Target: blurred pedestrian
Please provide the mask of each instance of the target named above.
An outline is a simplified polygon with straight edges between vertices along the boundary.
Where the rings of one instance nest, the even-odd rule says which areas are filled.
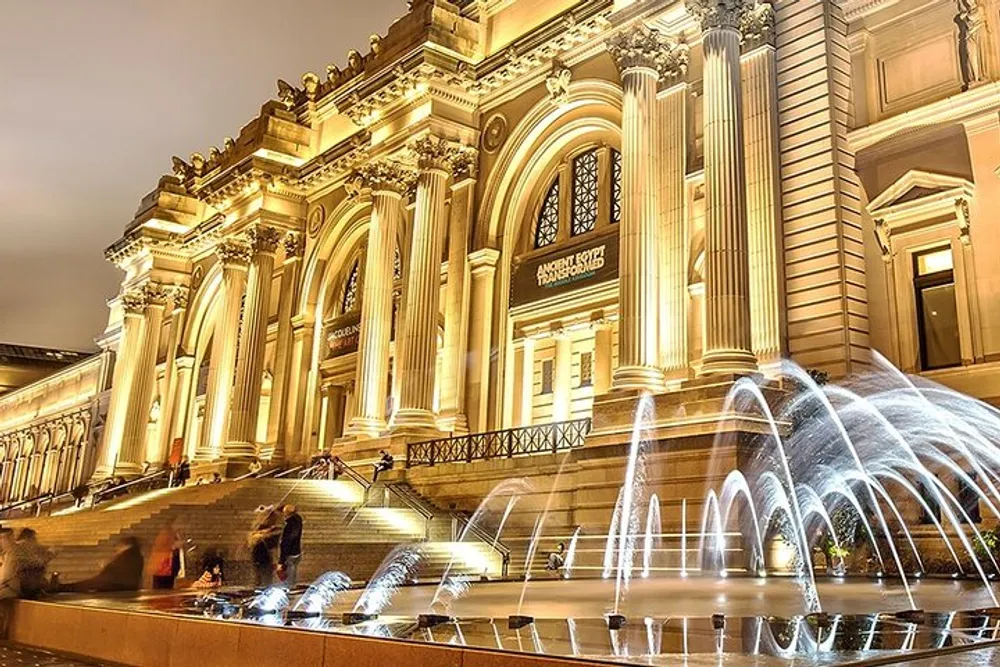
[[[191,472],[190,463],[187,457],[183,457],[177,468],[176,481],[176,485],[182,487],[186,485],[191,476]]]
[[[21,592],[21,598],[34,599],[42,592],[45,580],[46,569],[53,556],[49,550],[39,544],[36,532],[30,528],[24,528],[18,533],[15,543],[15,548],[18,553],[18,573],[20,578]]]
[[[0,528],[0,553],[3,559],[0,569],[0,599],[9,598],[17,598],[21,596],[21,580],[20,576],[21,564],[13,530],[9,528]]]
[[[139,540],[134,537],[121,537],[118,542],[115,553],[110,560],[95,577],[73,583],[62,584],[54,583],[53,589],[60,591],[93,592],[137,591],[141,588],[144,569],[144,561]],[[56,582],[58,575],[54,573],[52,581]]]
[[[258,508],[248,540],[255,577],[255,585],[260,588],[270,586],[274,579],[274,561],[271,551],[278,545],[282,531],[280,516],[273,506],[262,506]]]
[[[177,522],[174,518],[164,526],[155,539],[150,554],[150,565],[152,573],[152,587],[157,590],[172,589],[182,564],[182,549],[183,542],[177,526]]]
[[[301,543],[303,527],[303,521],[293,505],[287,504],[282,507],[282,513],[284,517],[284,524],[280,538],[279,559],[279,572],[288,588],[293,588],[297,580],[297,569],[302,557]]]

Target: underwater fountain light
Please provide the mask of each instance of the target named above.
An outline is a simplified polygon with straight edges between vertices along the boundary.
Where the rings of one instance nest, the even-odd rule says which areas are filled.
[[[343,625],[355,625],[366,622],[375,620],[378,618],[378,614],[373,614],[357,612],[346,612],[342,614],[342,621]]]
[[[609,614],[606,618],[610,630],[621,630],[626,624],[627,620],[625,616],[621,614]]]
[[[517,630],[534,623],[534,617],[523,615],[512,615],[508,617],[508,629]]]
[[[713,629],[717,631],[724,630],[726,624],[725,615],[721,613],[717,613],[712,615],[711,620]]]
[[[451,623],[455,620],[448,615],[438,614],[420,614],[418,617],[418,627],[422,629],[427,628],[432,628],[447,623]]]

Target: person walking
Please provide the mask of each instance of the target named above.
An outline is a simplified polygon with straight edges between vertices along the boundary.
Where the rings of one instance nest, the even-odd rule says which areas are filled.
[[[279,574],[283,576],[284,583],[289,589],[294,588],[297,578],[297,569],[302,557],[301,543],[303,527],[303,521],[293,505],[287,504],[281,509],[284,516],[284,524],[280,539],[279,562]]]
[[[191,475],[190,463],[187,457],[184,457],[178,465],[176,481],[177,486],[186,486],[187,481],[190,479]]]
[[[279,514],[273,507],[262,507],[258,508],[254,523],[248,538],[248,545],[250,549],[255,578],[255,585],[259,588],[270,586],[273,582],[274,574],[274,563],[271,550],[278,545],[282,531]]]
[[[173,588],[177,576],[181,569],[181,555],[182,539],[177,528],[176,519],[170,521],[160,532],[154,541],[150,554],[152,573],[152,588],[158,590],[167,590]]]
[[[114,556],[95,577],[77,582],[62,584],[58,583],[57,574],[53,574],[52,585],[54,591],[93,592],[137,591],[141,589],[144,566],[144,560],[139,540],[133,536],[119,538]]]

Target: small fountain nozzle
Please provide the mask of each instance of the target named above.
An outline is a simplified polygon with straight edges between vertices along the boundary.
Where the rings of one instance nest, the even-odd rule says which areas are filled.
[[[515,630],[525,627],[534,623],[534,618],[530,616],[520,615],[512,615],[508,617],[508,629]]]
[[[711,620],[713,629],[717,631],[724,630],[725,628],[726,622],[724,614],[718,613],[712,615]]]
[[[454,620],[450,616],[439,614],[420,614],[418,617],[418,627],[422,629],[425,628],[432,628],[439,625],[452,622]]]
[[[626,625],[627,620],[625,616],[621,614],[609,614],[607,617],[608,627],[612,630],[619,630]]]
[[[369,614],[358,612],[347,612],[342,614],[342,623],[345,625],[354,625],[365,622],[375,620],[378,618],[378,614]]]
[[[831,627],[830,616],[825,612],[816,612],[808,615],[806,618],[812,620],[818,628],[827,629]]]

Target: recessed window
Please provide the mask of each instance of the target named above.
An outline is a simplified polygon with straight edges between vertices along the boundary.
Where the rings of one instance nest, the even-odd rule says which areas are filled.
[[[342,302],[342,313],[348,313],[354,311],[358,305],[357,296],[359,277],[359,270],[360,260],[355,260],[349,273],[345,284]]]
[[[973,485],[977,484],[977,473],[968,471],[967,475],[971,484],[961,477],[958,480],[958,493],[957,498],[963,511],[963,515],[959,519],[964,523],[981,523],[981,518],[979,502],[980,498]]]
[[[580,356],[580,387],[590,387],[593,383],[593,366],[592,353],[588,352],[583,352]]]
[[[394,250],[393,267],[393,278],[394,282],[402,280],[402,269],[401,258],[398,247]]]
[[[541,386],[541,394],[551,394],[553,391],[553,379],[554,363],[552,359],[542,361]]]
[[[612,159],[611,163],[612,171],[612,190],[611,213],[611,223],[617,223],[621,220],[622,204],[622,155],[618,150],[612,149]]]
[[[961,364],[961,350],[952,254],[950,248],[943,248],[914,255],[914,281],[921,368],[927,370],[956,366]]]
[[[585,152],[573,159],[573,200],[571,226],[571,234],[574,236],[595,230],[598,214],[599,183],[598,178],[598,158],[596,149]]]
[[[538,218],[535,237],[535,248],[540,248],[554,243],[557,237],[559,224],[559,181],[558,176],[548,190],[543,203]]]

